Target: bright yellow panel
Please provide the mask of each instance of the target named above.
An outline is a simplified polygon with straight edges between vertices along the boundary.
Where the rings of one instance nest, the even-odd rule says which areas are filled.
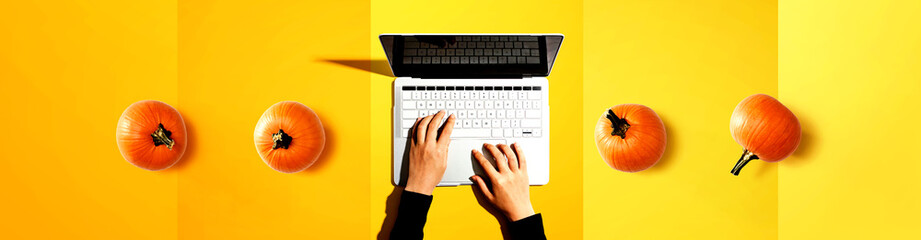
[[[366,238],[367,232],[354,230],[368,223],[369,201],[369,143],[368,130],[369,74],[331,62],[336,59],[368,58],[368,1],[304,2],[300,1],[247,2],[206,1],[179,3],[179,103],[185,110],[190,132],[190,150],[179,168],[179,239],[272,239],[293,238],[316,239],[347,239]],[[257,120],[270,105],[283,100],[298,101],[312,108],[320,117],[327,134],[326,147],[318,163],[303,172],[292,174],[276,172],[263,163],[254,148],[253,133]]]
[[[550,77],[551,159],[551,179],[548,185],[530,188],[532,203],[536,211],[543,214],[546,233],[549,238],[568,239],[581,239],[582,191],[580,141],[582,74],[582,6],[580,1],[530,1],[526,2],[478,1],[450,2],[428,1],[393,1],[373,0],[371,4],[371,32],[366,38],[371,39],[370,47],[373,58],[371,65],[372,70],[389,74],[383,51],[377,39],[379,33],[561,33],[565,35],[561,51]],[[398,200],[391,182],[391,133],[392,85],[394,77],[374,73],[371,82],[371,114],[370,123],[372,143],[371,164],[371,237],[376,238],[383,226],[392,224]],[[501,239],[501,232],[497,220],[479,205],[470,186],[436,188],[434,198],[425,229],[426,239]]]
[[[115,127],[121,112],[133,102],[148,99],[161,100],[183,111],[177,104],[176,19],[176,2],[94,1],[5,1],[0,4],[0,99],[0,108],[4,113],[0,119],[4,137],[0,138],[0,180],[2,184],[0,202],[0,231],[3,239],[169,239],[177,236],[177,171],[173,169],[152,172],[135,167],[121,157],[114,138]]]
[[[921,1],[854,1],[843,4],[838,1],[780,1],[779,84],[780,100],[797,115],[803,127],[803,140],[796,154],[780,163],[778,202],[779,234],[781,239],[921,239],[917,220],[921,210],[921,179],[917,173],[921,168],[921,159],[913,153],[921,144],[918,120],[921,116],[921,61],[921,19],[917,16],[921,9]]]
[[[748,95],[761,93],[777,96],[777,2],[748,0],[672,1],[604,1],[590,0],[585,2],[585,68],[583,118],[581,136],[584,172],[584,237],[590,239],[777,239],[777,165],[756,161],[750,164],[737,177],[728,173],[743,151],[730,136],[728,127],[730,115],[736,104]],[[638,173],[623,173],[608,167],[600,157],[593,138],[595,124],[607,108],[622,103],[639,103],[653,108],[665,122],[669,138],[666,153],[657,165]]]

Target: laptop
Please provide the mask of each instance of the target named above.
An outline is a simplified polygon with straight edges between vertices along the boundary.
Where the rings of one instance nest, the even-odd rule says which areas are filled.
[[[441,110],[456,116],[455,127],[451,136],[445,175],[438,186],[452,186],[473,184],[468,178],[474,174],[485,176],[484,171],[470,153],[472,149],[479,149],[493,165],[495,160],[483,147],[483,143],[498,144],[520,143],[528,162],[529,184],[542,185],[549,183],[549,132],[548,77],[564,37],[560,34],[383,34],[379,37],[387,56],[393,74],[397,77],[394,83],[393,128],[393,185],[404,185],[407,178],[410,129],[417,118],[434,114]]]

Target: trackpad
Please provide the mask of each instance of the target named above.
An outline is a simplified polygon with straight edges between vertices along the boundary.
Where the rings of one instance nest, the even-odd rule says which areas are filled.
[[[475,149],[483,153],[486,158],[495,166],[495,161],[487,150],[483,147],[484,143],[494,144],[506,144],[506,140],[452,140],[448,153],[448,165],[444,176],[442,180],[443,183],[451,183],[470,184],[469,177],[475,174],[479,175],[483,175],[483,171],[472,154],[472,150]]]

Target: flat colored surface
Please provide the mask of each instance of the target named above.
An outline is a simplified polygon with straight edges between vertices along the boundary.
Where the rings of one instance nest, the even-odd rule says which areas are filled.
[[[778,200],[779,237],[783,239],[919,239],[918,218],[921,213],[921,160],[915,153],[921,145],[919,121],[921,117],[921,30],[921,22],[917,14],[921,9],[921,1],[853,1],[846,5],[835,1],[784,1],[780,2],[779,42],[779,84],[780,98],[798,117],[804,129],[802,142],[797,152],[779,165]]]
[[[365,114],[369,111],[367,73],[329,63],[329,59],[368,58],[368,3],[339,1],[324,4],[295,1],[268,3],[260,5],[204,1],[137,4],[117,2],[57,2],[25,3],[1,7],[3,40],[0,46],[3,85],[0,96],[5,113],[2,124],[12,137],[2,139],[3,167],[0,230],[11,239],[36,238],[69,239],[193,239],[362,238],[367,234],[354,228],[368,224],[369,146]],[[119,114],[134,101],[154,98],[171,104],[184,116],[190,137],[188,151],[177,165],[158,173],[135,168],[121,158],[114,141],[114,131]],[[294,174],[278,173],[264,164],[256,152],[253,140],[254,126],[265,109],[282,99],[304,102],[322,117],[328,139],[324,156],[309,170]],[[337,22],[342,25],[322,25],[317,22]],[[344,99],[341,94],[346,89],[353,94]]]
[[[179,207],[178,222],[181,239],[222,239],[231,238],[254,239],[303,238],[331,239],[364,237],[364,233],[353,229],[367,223],[369,178],[367,120],[362,113],[368,112],[369,90],[366,73],[328,63],[330,59],[353,58],[367,58],[367,32],[368,6],[362,2],[337,1],[318,3],[291,1],[260,4],[220,1],[198,1],[179,3],[179,105],[191,126],[192,150],[179,168]],[[256,153],[253,138],[254,127],[262,113],[274,103],[285,100],[298,101],[313,109],[320,117],[326,132],[327,140],[325,150],[317,163],[304,171],[292,174],[276,172],[267,166]],[[321,22],[336,22],[340,24],[319,24]]]
[[[145,99],[158,99],[174,106],[178,103],[177,81],[176,4],[167,2],[115,1],[103,4],[65,1],[3,1],[0,5],[0,103],[3,114],[0,119],[3,135],[0,141],[0,239],[169,239],[177,237],[178,193],[179,170],[173,169],[153,173],[135,167],[123,159],[115,142],[115,129],[119,115],[133,102]]]
[[[585,76],[583,92],[582,137],[584,180],[584,230],[586,239],[736,239],[741,236],[747,239],[777,239],[777,166],[758,161],[749,164],[737,178],[728,172],[744,150],[734,142],[729,132],[729,118],[736,104],[747,96],[757,93],[777,95],[777,28],[776,1],[585,1],[585,50]],[[594,127],[604,111],[613,105],[638,102],[655,110],[665,124],[669,142],[665,154],[657,165],[639,173],[625,173],[612,169],[601,159],[594,141]]]
[[[551,184],[530,189],[535,210],[544,214],[547,235],[553,239],[813,239],[818,238],[919,239],[916,217],[921,213],[921,164],[913,153],[921,144],[917,124],[921,87],[921,38],[918,1],[725,1],[566,1],[454,2],[369,0],[324,2],[280,1],[241,3],[210,1],[131,2],[133,1],[5,1],[0,8],[0,105],[3,136],[0,141],[0,238],[7,239],[373,239],[387,232],[397,201],[390,180],[390,124],[392,81],[376,35],[395,32],[547,32],[567,35],[550,80],[551,136]],[[139,169],[123,160],[113,139],[118,116],[131,102],[155,98],[176,107],[186,120],[191,142],[185,157],[174,167],[157,173]],[[318,164],[294,175],[274,172],[259,159],[252,141],[253,128],[264,109],[281,100],[301,101],[319,114],[327,130],[328,146]],[[666,123],[670,143],[660,164],[640,173],[627,174],[611,169],[599,157],[592,138],[595,123],[605,108],[622,103],[642,103],[657,111]],[[756,92],[775,96],[798,116],[804,129],[801,148],[790,158],[778,163],[752,162],[736,178],[728,172],[743,150],[729,136],[728,123],[732,109],[741,99]],[[437,188],[425,233],[431,239],[499,239],[502,232],[496,218],[479,205],[470,186]]]

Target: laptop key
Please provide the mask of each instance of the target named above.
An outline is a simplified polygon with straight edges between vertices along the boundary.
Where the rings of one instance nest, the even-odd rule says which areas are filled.
[[[538,42],[524,42],[523,45],[524,48],[539,48]]]

